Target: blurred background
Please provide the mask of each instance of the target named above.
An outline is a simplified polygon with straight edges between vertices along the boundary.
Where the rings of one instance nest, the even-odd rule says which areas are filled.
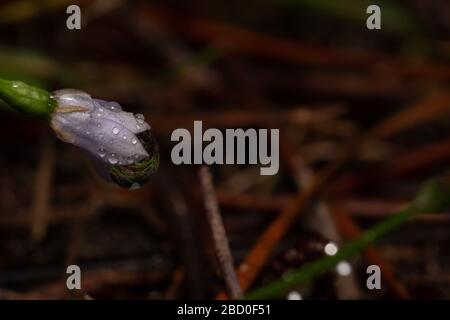
[[[261,287],[293,270],[332,253],[346,241],[358,237],[366,229],[407,205],[425,179],[447,173],[450,159],[450,3],[445,0],[368,1],[364,0],[230,0],[198,1],[48,0],[36,1],[0,1],[0,77],[27,82],[51,90],[69,87],[84,90],[96,98],[118,101],[126,111],[144,113],[160,145],[161,167],[152,181],[137,191],[127,191],[100,181],[82,152],[57,140],[46,124],[0,110],[0,299],[224,299],[232,278],[223,264],[235,264],[243,291]],[[284,294],[279,299],[367,299],[450,298],[450,214],[432,212],[418,217],[361,254],[311,282]],[[211,166],[214,190],[232,253],[225,261],[217,258],[226,247],[226,238],[219,247],[214,245],[214,228],[204,204],[208,190],[202,185],[198,165],[173,166],[170,159],[172,131],[177,128],[193,129],[193,120],[203,120],[203,128],[280,128],[280,172],[274,176],[260,176],[258,166],[231,165]],[[69,291],[66,287],[66,266],[77,263],[82,269],[82,290]],[[382,31],[366,29],[366,7],[378,3],[382,10]],[[366,289],[366,266],[377,263],[382,269],[382,290]],[[66,7],[78,3],[82,12],[82,30],[66,29]]]

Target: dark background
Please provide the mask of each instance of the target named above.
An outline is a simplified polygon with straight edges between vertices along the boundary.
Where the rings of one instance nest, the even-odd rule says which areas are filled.
[[[442,0],[380,1],[299,0],[199,1],[65,1],[61,0],[31,1],[0,1],[0,77],[25,81],[50,90],[71,87],[89,92],[93,97],[118,101],[127,111],[144,113],[161,147],[161,167],[153,180],[140,190],[129,191],[101,182],[82,153],[74,147],[57,141],[46,124],[0,110],[0,297],[7,299],[67,299],[135,299],[214,298],[225,288],[203,203],[204,195],[198,175],[199,165],[172,166],[170,133],[178,127],[192,129],[194,120],[203,120],[204,127],[229,128],[280,128],[281,167],[277,176],[259,176],[259,166],[211,166],[216,192],[236,267],[240,265],[263,233],[300,191],[307,189],[317,180],[318,173],[345,156],[340,170],[321,185],[285,231],[264,260],[262,270],[247,270],[256,278],[247,290],[265,285],[292,270],[323,256],[324,245],[331,241],[341,244],[409,203],[424,179],[446,173],[450,156],[449,114],[450,46],[450,2]],[[450,298],[449,214],[433,212],[415,219],[351,262],[351,276],[341,276],[334,270],[296,290],[306,299],[339,299]],[[368,291],[365,286],[365,267],[378,263],[386,273],[381,291]],[[77,263],[82,267],[82,291],[68,291],[65,286],[66,265]],[[370,31],[366,28],[366,6],[373,3],[382,5],[382,30]],[[67,31],[65,7],[76,3],[82,7],[82,30]]]

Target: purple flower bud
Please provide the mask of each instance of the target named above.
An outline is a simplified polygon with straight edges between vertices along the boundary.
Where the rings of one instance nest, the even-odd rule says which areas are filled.
[[[124,112],[118,103],[94,99],[88,94],[82,91],[71,89],[62,89],[54,92],[53,97],[57,104],[56,108],[51,118],[51,126],[61,140],[75,145],[87,151],[99,162],[106,166],[106,170],[114,181],[123,187],[134,188],[139,187],[141,183],[145,182],[156,169],[159,163],[159,155],[156,144],[151,133],[151,128],[145,120],[143,115]]]

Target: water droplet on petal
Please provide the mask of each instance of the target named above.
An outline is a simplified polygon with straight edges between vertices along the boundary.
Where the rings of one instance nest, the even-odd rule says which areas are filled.
[[[124,135],[123,138],[125,140],[127,140],[127,136]]]
[[[101,128],[101,124],[99,123],[97,123],[97,127],[100,128]]]
[[[116,127],[114,127],[112,131],[115,135],[119,134],[120,131],[121,130]]]
[[[131,141],[133,145],[136,145],[137,143],[137,139],[135,138],[134,137]]]
[[[109,163],[113,164],[117,164],[118,163],[118,159],[116,158],[115,154],[111,154],[111,155],[108,159]]]
[[[102,158],[104,158],[106,154],[106,152],[104,148],[99,148],[98,152],[99,151],[98,155]]]
[[[106,102],[105,107],[114,112],[118,112],[122,111],[121,107],[117,102],[111,101],[110,102]]]
[[[145,118],[143,114],[139,114],[139,113],[135,115],[136,120],[138,123],[142,125],[143,123],[144,125],[145,119]]]

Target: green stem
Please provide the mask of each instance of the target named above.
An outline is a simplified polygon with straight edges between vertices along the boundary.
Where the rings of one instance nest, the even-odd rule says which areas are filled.
[[[9,105],[13,109],[27,116],[47,119],[49,118],[54,109],[56,104],[50,93],[45,90],[35,87],[29,85],[19,81],[12,81],[0,79],[0,99]]]
[[[390,232],[394,230],[414,215],[426,212],[435,212],[441,210],[449,205],[450,201],[450,190],[448,181],[445,179],[435,179],[425,184],[416,197],[411,207],[402,210],[366,231],[361,237],[344,245],[335,256],[327,256],[315,262],[306,265],[295,271],[289,273],[281,279],[272,283],[265,287],[261,288],[249,293],[242,298],[247,299],[264,299],[279,296],[290,288],[297,285],[310,281],[320,275],[327,272],[341,261],[349,258],[363,250],[367,246],[375,242]]]

